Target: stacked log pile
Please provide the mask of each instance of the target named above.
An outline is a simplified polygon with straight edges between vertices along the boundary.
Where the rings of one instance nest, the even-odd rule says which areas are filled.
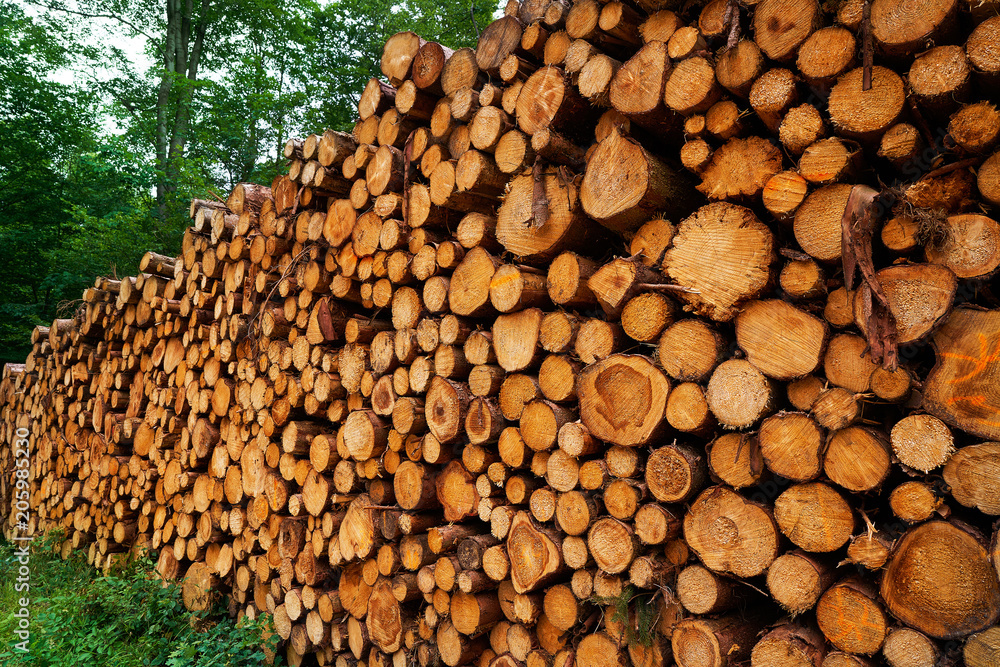
[[[74,316],[36,329],[27,363],[4,369],[0,497],[6,534],[65,529],[65,549],[86,548],[93,563],[107,567],[139,545],[156,550],[162,576],[183,579],[187,605],[204,608],[219,590],[238,614],[272,613],[291,662],[357,666],[639,667],[996,665],[1000,651],[1000,539],[1000,304],[994,291],[1000,258],[1000,115],[993,103],[1000,78],[1000,4],[989,0],[708,1],[512,0],[471,49],[451,49],[404,32],[387,41],[378,78],[363,90],[353,133],[329,131],[285,144],[290,171],[267,187],[240,184],[225,202],[194,200],[180,257],[146,254],[138,277],[97,280]],[[31,474],[17,486],[17,440],[31,441]]]

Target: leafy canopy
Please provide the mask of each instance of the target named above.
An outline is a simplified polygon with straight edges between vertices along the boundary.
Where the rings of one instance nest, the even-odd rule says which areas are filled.
[[[349,130],[355,120],[357,100],[369,77],[378,76],[382,45],[395,31],[410,30],[452,48],[475,45],[479,31],[498,15],[499,0],[472,0],[458,3],[433,0],[63,0],[0,1],[0,146],[0,313],[0,361],[24,361],[31,328],[55,319],[60,304],[70,307],[97,275],[134,275],[144,251],[178,254],[190,198],[222,199],[237,182],[268,183],[285,168],[280,149],[287,138],[330,129]],[[140,58],[128,48],[136,39],[141,46]],[[166,53],[178,54],[167,67]]]

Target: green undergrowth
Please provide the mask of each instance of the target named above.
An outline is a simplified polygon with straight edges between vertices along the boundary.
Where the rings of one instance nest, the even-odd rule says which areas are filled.
[[[228,617],[220,606],[194,614],[184,608],[179,584],[161,582],[154,574],[154,562],[145,556],[104,574],[93,568],[79,551],[65,561],[52,548],[58,539],[38,540],[30,553],[29,591],[17,590],[20,567],[14,546],[0,540],[0,665],[52,667],[137,667],[154,666],[177,667],[223,667],[267,664],[266,654],[273,653],[277,640],[268,617],[237,621]],[[24,652],[23,638],[16,635],[21,620],[16,617],[22,597],[30,599],[28,652]]]

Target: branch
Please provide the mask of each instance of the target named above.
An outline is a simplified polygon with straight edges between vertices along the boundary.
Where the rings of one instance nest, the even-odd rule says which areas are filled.
[[[476,21],[474,12],[475,8],[475,0],[471,0],[469,10],[470,8],[470,15],[472,23],[477,35],[477,39],[479,38],[480,32]]]
[[[110,93],[114,99],[138,121],[142,120],[136,105],[134,102],[127,99],[123,96],[119,96],[114,92]]]
[[[40,2],[36,0],[26,0],[28,4],[34,5],[52,11],[59,11],[87,18],[100,18],[113,20],[129,27],[138,34],[142,35],[152,42],[158,52],[162,54],[162,50],[156,45],[157,39],[143,30],[133,23],[119,16],[113,14],[95,13],[90,13],[67,8],[53,3]]]
[[[729,25],[729,31],[726,48],[731,49],[738,45],[740,33],[740,12],[737,0],[728,0],[724,16],[723,25]]]

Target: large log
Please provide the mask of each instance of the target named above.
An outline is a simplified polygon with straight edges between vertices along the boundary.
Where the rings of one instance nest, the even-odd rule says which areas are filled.
[[[646,357],[627,355],[614,355],[587,367],[581,375],[578,384],[581,419],[591,433],[602,440],[621,445],[636,446],[648,443],[657,435],[663,432],[666,426],[663,416],[670,385],[669,381]]]
[[[908,531],[898,542],[884,572],[881,583],[881,594],[890,612],[904,622],[933,637],[950,639],[982,630],[995,623],[1000,615],[1000,587],[995,569],[991,568],[988,554],[982,541],[962,528],[943,521],[931,521]]]
[[[996,415],[1000,406],[992,388],[996,383],[996,375],[1000,370],[1000,358],[992,331],[1000,324],[1000,314],[996,311],[982,311],[965,308],[956,308],[933,338],[938,361],[927,379],[925,399],[928,410],[950,424],[981,437],[1000,440],[1000,422]]]
[[[600,143],[590,159],[580,192],[582,204],[587,214],[609,228],[620,233],[635,230],[657,212],[665,212],[669,216],[675,217],[690,211],[694,200],[685,177],[673,170],[635,141],[623,136],[617,130]]]

